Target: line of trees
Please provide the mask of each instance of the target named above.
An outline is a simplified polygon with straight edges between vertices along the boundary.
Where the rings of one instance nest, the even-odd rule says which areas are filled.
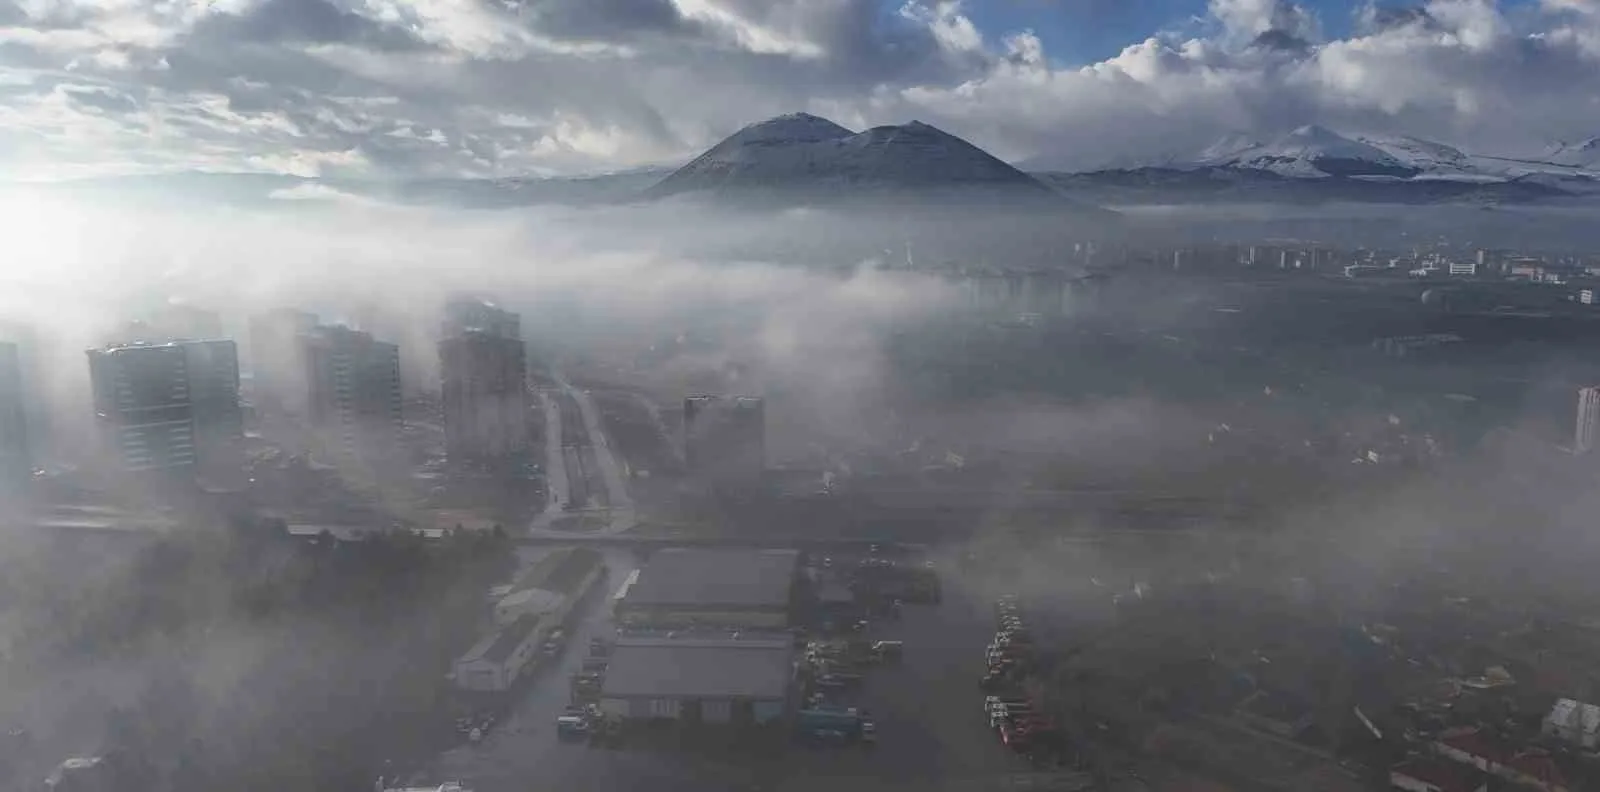
[[[514,548],[504,532],[450,532],[440,541],[405,533],[377,535],[361,542],[340,542],[328,533],[310,540],[291,540],[280,525],[258,524],[234,531],[190,529],[162,537],[137,551],[129,562],[94,580],[64,580],[56,593],[32,598],[46,610],[33,656],[35,669],[50,659],[138,667],[142,693],[107,713],[100,745],[119,772],[118,792],[147,789],[200,790],[358,789],[367,787],[391,758],[425,755],[450,733],[448,670],[452,658],[477,635],[486,587],[509,576],[515,566]]]

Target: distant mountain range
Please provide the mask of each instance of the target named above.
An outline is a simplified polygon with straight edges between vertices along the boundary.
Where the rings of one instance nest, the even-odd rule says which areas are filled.
[[[1087,171],[1020,170],[960,138],[918,121],[856,132],[817,116],[797,112],[744,127],[678,169],[655,167],[584,177],[453,178],[389,181],[307,178],[273,174],[184,173],[66,182],[54,187],[90,197],[100,194],[279,205],[349,198],[481,208],[506,208],[540,205],[590,205],[689,200],[733,205],[873,203],[886,204],[936,203],[1037,206],[1047,212],[1070,208],[1095,215],[1095,205],[1113,205],[1251,202],[1520,203],[1600,199],[1600,138],[1556,144],[1530,157],[1501,157],[1467,153],[1448,145],[1412,137],[1351,135],[1310,125],[1266,141],[1230,134],[1199,150],[1121,161]]]
[[[1320,201],[1344,200],[1407,203],[1459,202],[1508,203],[1600,196],[1600,138],[1576,144],[1559,144],[1537,157],[1519,158],[1472,155],[1448,145],[1407,136],[1351,136],[1318,126],[1304,126],[1265,143],[1242,135],[1230,135],[1194,153],[1161,155],[1141,162],[1122,162],[1091,171],[1035,173],[1036,177],[1062,191],[1106,203],[1277,200]]]

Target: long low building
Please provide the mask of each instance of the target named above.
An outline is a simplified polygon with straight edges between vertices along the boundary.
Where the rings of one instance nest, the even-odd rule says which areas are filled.
[[[494,609],[495,630],[484,637],[453,664],[452,675],[457,686],[466,690],[481,692],[498,692],[508,690],[535,665],[541,647],[555,630],[565,625],[574,607],[604,575],[603,556],[588,547],[555,550],[538,561],[514,583],[514,590],[499,600]]]
[[[685,638],[619,638],[612,652],[601,689],[599,707],[609,716],[629,720],[667,719],[701,723],[760,724],[780,720],[788,709],[795,672],[795,651],[791,640],[784,638],[702,640]]]
[[[498,625],[504,626],[529,613],[555,613],[555,621],[563,621],[572,607],[604,573],[603,556],[595,549],[578,547],[555,550],[536,561],[526,572],[519,576],[509,592],[496,603],[495,620]]]
[[[615,616],[622,625],[662,625],[743,627],[761,629],[783,628],[789,624],[799,565],[797,550],[676,549],[661,550],[650,559],[615,608]]]
[[[553,626],[546,614],[528,614],[509,625],[485,636],[465,654],[456,660],[453,666],[453,677],[457,687],[478,692],[498,692],[510,689],[521,676],[532,667],[540,646]]]

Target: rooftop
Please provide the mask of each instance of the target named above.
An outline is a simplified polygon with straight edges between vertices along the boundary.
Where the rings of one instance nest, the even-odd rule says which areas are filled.
[[[503,608],[525,608],[527,613],[547,613],[557,610],[565,598],[558,593],[536,588],[530,588],[514,591],[509,593],[498,601],[497,606]]]
[[[1443,792],[1475,792],[1484,786],[1485,778],[1480,772],[1468,766],[1432,758],[1420,757],[1406,762],[1393,768],[1391,775],[1404,776],[1430,785]]]
[[[658,552],[642,570],[638,580],[630,589],[624,600],[625,604],[637,606],[721,606],[786,607],[790,599],[790,591],[798,565],[798,550],[746,550],[670,549]]]
[[[603,561],[601,554],[592,548],[580,547],[558,549],[542,557],[517,579],[516,589],[535,588],[566,595],[573,594],[586,576]]]
[[[528,614],[520,617],[505,627],[486,636],[471,648],[465,655],[460,658],[460,662],[472,662],[481,660],[492,663],[503,663],[537,626],[541,618],[541,614]]]
[[[1576,728],[1585,733],[1600,732],[1600,706],[1580,702],[1570,699],[1560,699],[1555,704],[1547,720],[1572,728]]]
[[[792,672],[794,649],[788,640],[760,640],[630,639],[618,639],[611,657],[602,690],[602,696],[621,697],[738,698],[769,699],[785,697]]]

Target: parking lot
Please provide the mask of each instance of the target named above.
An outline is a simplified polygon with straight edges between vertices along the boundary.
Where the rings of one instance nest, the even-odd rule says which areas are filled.
[[[734,745],[725,731],[627,742],[621,747],[594,747],[583,741],[563,741],[555,734],[555,719],[569,699],[568,677],[580,667],[591,637],[610,634],[611,626],[605,612],[610,591],[598,592],[585,603],[559,664],[538,671],[509,712],[480,743],[448,750],[432,766],[431,778],[462,781],[475,791],[626,788],[715,790],[1005,788],[1011,779],[1042,781],[1025,758],[1000,745],[983,712],[983,694],[976,686],[985,668],[983,648],[995,631],[991,600],[948,578],[942,604],[906,604],[899,620],[878,619],[868,627],[871,639],[903,641],[903,659],[870,669],[860,686],[838,696],[839,703],[869,709],[878,728],[877,745],[812,746],[787,738],[767,746]],[[621,582],[636,565],[631,552],[608,553],[609,587]]]

